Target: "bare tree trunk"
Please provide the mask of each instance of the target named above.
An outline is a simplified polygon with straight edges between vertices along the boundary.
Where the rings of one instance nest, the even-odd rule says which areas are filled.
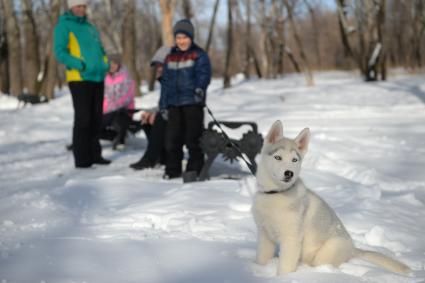
[[[351,46],[349,41],[348,36],[351,31],[348,25],[346,17],[346,13],[345,8],[346,8],[346,4],[345,0],[337,0],[338,10],[338,20],[341,37],[342,42],[344,47],[345,56],[350,57],[353,59],[356,59],[356,57]]]
[[[160,0],[160,6],[162,14],[162,38],[163,44],[170,47],[172,46],[174,42],[173,29],[173,18],[176,5],[176,0]]]
[[[54,55],[53,48],[53,30],[58,20],[60,13],[60,0],[51,0],[51,17],[50,22],[51,26],[50,30],[50,34],[48,42],[48,47],[46,51],[47,52],[44,73],[43,81],[42,82],[41,93],[45,95],[49,100],[54,98],[54,89],[56,84],[57,72],[57,62]]]
[[[345,55],[353,60],[360,70],[361,73],[364,74],[366,73],[365,60],[362,55],[364,51],[363,28],[363,23],[358,23],[358,30],[348,25],[348,21],[346,16],[348,7],[349,7],[345,0],[337,0],[338,10],[338,19],[340,31],[342,42],[344,47]],[[358,32],[360,40],[359,41],[359,45],[358,50],[355,50],[350,43],[349,39],[349,35],[353,34],[354,32]]]
[[[123,48],[121,42],[121,37],[119,31],[119,26],[120,22],[118,21],[117,20],[113,12],[114,7],[113,2],[113,0],[103,0],[103,3],[105,7],[107,17],[106,21],[108,21],[101,26],[105,25],[106,27],[102,29],[103,34],[107,36],[113,45],[117,53],[122,53]],[[113,25],[113,27],[110,26]]]
[[[232,47],[233,51],[232,56],[232,61],[230,67],[230,74],[234,74],[243,70],[245,57],[243,51],[245,48],[245,44],[244,40],[245,36],[244,34],[245,28],[243,24],[243,19],[240,2],[239,4],[238,1],[234,1],[232,10],[233,32],[233,36],[232,34],[233,40]]]
[[[269,50],[267,58],[268,58],[269,62],[268,67],[269,65],[268,75],[269,73],[270,77],[275,79],[277,76],[278,62],[277,58],[278,52],[278,43],[276,39],[275,33],[278,15],[278,10],[280,10],[277,6],[277,0],[272,0],[271,5],[270,17],[272,21],[269,28],[268,29],[268,34],[267,38],[269,45]]]
[[[227,47],[225,64],[224,77],[224,88],[229,88],[231,85],[231,77],[230,70],[231,62],[231,58],[233,46],[233,20],[232,16],[233,2],[232,0],[228,0],[228,21],[227,42]]]
[[[122,26],[122,35],[123,57],[123,63],[128,69],[132,77],[136,82],[136,95],[140,96],[140,90],[139,88],[140,82],[136,66],[136,42],[135,37],[136,33],[135,26],[135,11],[136,9],[135,0],[124,0],[124,13],[123,17],[124,19]]]
[[[270,40],[272,48],[273,78],[275,78],[279,75],[282,75],[284,70],[284,63],[283,65],[285,50],[285,22],[286,20],[284,16],[284,9],[282,1],[278,1],[274,0],[272,3],[272,12],[273,24],[272,28],[273,32],[270,36]]]
[[[0,10],[0,64],[0,92],[5,93],[9,93],[9,87],[10,89],[9,80],[8,56],[7,36],[5,26],[5,18],[1,9]]]
[[[291,48],[285,47],[284,50],[293,65],[293,66],[297,73],[301,73],[301,70],[300,65],[297,61],[294,55],[293,54],[292,50],[289,49]]]
[[[246,17],[247,15],[246,24],[246,28],[245,45],[245,49],[246,55],[245,53],[244,71],[244,75],[246,79],[249,79],[250,75],[250,64],[251,56],[250,52],[251,40],[251,2],[250,0],[246,0]]]
[[[379,70],[379,66],[386,66],[380,63],[381,60],[385,59],[384,52],[385,47],[383,34],[385,21],[385,8],[386,0],[375,0],[373,3],[366,1],[362,3],[357,3],[356,10],[358,14],[357,16],[359,31],[360,48],[362,61],[365,67],[364,68],[365,72],[363,74],[366,81],[374,81],[378,80]]]
[[[421,42],[423,37],[425,21],[424,16],[424,5],[423,1],[419,0],[420,1],[414,1],[412,12],[414,13],[412,25],[413,29],[411,43],[412,41],[412,58],[415,66],[420,68],[422,65]]]
[[[192,19],[193,15],[193,11],[191,1],[189,0],[182,0],[182,6],[184,17],[187,19]]]
[[[258,62],[261,67],[262,72],[263,76],[267,78],[270,77],[270,58],[269,41],[269,37],[268,39],[269,33],[268,28],[269,20],[266,14],[266,0],[259,0],[259,12],[261,21],[260,24],[261,29],[260,34],[258,41],[259,50],[258,51],[259,57],[260,57]]]
[[[216,18],[217,13],[220,0],[216,0],[214,7],[211,23],[210,22],[208,37],[207,42],[205,48],[205,49],[208,54],[212,40],[213,34]]]
[[[386,0],[381,0],[379,4],[380,4],[379,12],[378,13],[377,18],[378,40],[382,45],[382,49],[381,53],[379,57],[379,62],[377,62],[377,68],[380,69],[381,79],[382,80],[386,80],[387,74],[387,63],[386,65],[387,57],[387,42],[388,42],[385,38],[385,33],[386,11]]]
[[[8,59],[8,53],[6,41],[6,37],[2,38],[4,39],[0,39],[0,92],[3,93],[9,93],[10,86],[9,81],[9,77],[8,62],[7,57]]]
[[[304,0],[305,5],[306,4],[308,11],[310,15],[314,37],[313,39],[314,41],[314,48],[316,55],[319,70],[320,68],[321,70],[321,64],[322,66],[321,59],[320,45],[319,42],[320,34],[319,23],[317,18],[315,9],[312,6],[308,0]]]
[[[395,64],[402,64],[406,67],[407,60],[406,55],[408,52],[405,51],[405,44],[404,46],[403,41],[404,31],[402,23],[401,25],[401,20],[398,16],[405,6],[405,3],[400,1],[395,1],[391,4],[393,5],[392,10],[392,15],[393,19],[396,19],[396,24],[392,21],[391,23],[394,31],[395,37],[395,43],[392,44],[395,46],[394,54],[395,60]]]
[[[277,20],[276,26],[277,40],[278,41],[277,46],[277,74],[282,75],[283,75],[284,71],[284,64],[285,44],[285,36],[284,38],[285,30],[285,22],[283,16],[280,12],[278,19]]]
[[[35,26],[35,23],[32,10],[32,5],[30,0],[21,0],[23,11],[23,21],[24,29],[23,27],[25,45],[24,49],[25,55],[25,84],[27,88],[28,93],[34,95],[38,95],[39,85],[38,87],[37,78],[40,71],[40,61],[38,49],[39,45],[38,42],[38,38]]]
[[[249,71],[250,63],[253,62],[255,71],[258,77],[258,78],[262,78],[263,74],[261,69],[261,65],[254,49],[254,46],[251,40],[252,40],[251,35],[252,32],[251,27],[251,19],[252,5],[251,0],[246,0],[247,19],[246,34],[246,43],[245,41],[246,49],[246,61],[247,59],[246,66],[245,75],[247,79],[249,76]]]
[[[10,94],[17,96],[21,94],[23,89],[22,85],[21,68],[21,53],[20,36],[19,29],[14,10],[13,1],[11,0],[2,0],[4,10],[5,14],[6,26],[7,39],[8,51],[8,60],[10,79]]]
[[[366,45],[366,41],[367,41],[366,37],[368,37],[367,33],[369,21],[367,14],[368,7],[370,3],[368,1],[364,2],[363,0],[358,0],[360,1],[355,7],[355,12],[357,23],[358,49],[359,50],[357,59],[361,72],[366,78],[368,73],[368,52]]]
[[[291,27],[296,44],[299,50],[302,63],[304,68],[304,73],[305,71],[307,85],[311,86],[314,85],[314,80],[313,75],[310,69],[309,63],[305,53],[304,50],[301,39],[297,30],[293,16],[293,7],[290,5],[288,0],[284,0],[284,3],[286,7],[288,14],[288,19],[291,26]]]
[[[274,64],[273,55],[273,47],[274,49],[273,42],[272,34],[273,14],[275,9],[274,4],[271,9],[271,13],[269,14],[265,14],[264,21],[263,26],[264,24],[264,42],[263,46],[264,50],[264,71],[266,77],[269,78],[273,78],[273,62]],[[275,3],[275,0],[272,0],[272,3]]]
[[[258,78],[262,78],[263,76],[261,69],[261,67],[255,52],[252,47],[250,47],[249,52],[254,61],[254,65]]]
[[[348,55],[356,62],[363,76],[366,81],[377,81],[380,72],[382,80],[386,78],[386,64],[388,48],[388,40],[385,39],[385,34],[386,0],[376,0],[372,1],[364,0],[360,0],[353,2],[353,6],[348,6],[345,0],[337,0],[339,15],[340,30],[344,45]],[[354,10],[354,15],[357,26],[356,29],[348,27],[346,15],[347,11],[350,7]],[[357,34],[358,40],[356,49],[352,48],[348,39],[348,35],[355,31]],[[396,31],[394,36],[396,40],[401,38],[399,33]]]

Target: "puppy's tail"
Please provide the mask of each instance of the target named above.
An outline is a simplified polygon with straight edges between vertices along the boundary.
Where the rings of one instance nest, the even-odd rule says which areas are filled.
[[[408,274],[411,270],[408,266],[404,264],[385,255],[378,252],[361,250],[362,249],[356,249],[357,253],[358,253],[357,256],[367,261],[377,265],[392,272],[400,273],[404,274]]]

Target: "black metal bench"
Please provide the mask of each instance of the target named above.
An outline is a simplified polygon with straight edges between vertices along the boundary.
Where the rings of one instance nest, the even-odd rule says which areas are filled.
[[[242,158],[246,161],[242,155],[243,153],[248,158],[252,168],[249,169],[255,173],[257,165],[256,166],[255,157],[260,151],[263,143],[263,139],[262,135],[258,133],[258,128],[256,122],[215,121],[211,121],[200,140],[200,144],[203,151],[207,156],[207,160],[204,165],[200,173],[198,180],[201,181],[207,180],[209,176],[208,172],[215,158],[220,154],[222,154],[224,159],[230,161],[231,163],[238,158]],[[252,129],[243,134],[242,138],[238,140],[229,138],[224,132],[219,132],[214,128],[221,128],[219,124],[231,129],[236,129],[247,124]]]

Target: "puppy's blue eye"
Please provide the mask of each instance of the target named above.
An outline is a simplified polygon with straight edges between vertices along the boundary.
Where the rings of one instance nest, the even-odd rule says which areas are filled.
[[[275,158],[275,159],[279,161],[282,160],[282,157],[278,155],[277,155],[273,157]]]
[[[293,158],[292,161],[293,163],[294,161],[294,163],[298,161],[298,159],[297,158]]]

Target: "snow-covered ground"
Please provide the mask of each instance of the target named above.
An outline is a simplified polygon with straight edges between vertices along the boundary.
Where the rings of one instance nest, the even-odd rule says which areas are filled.
[[[71,139],[72,109],[70,98],[66,90],[52,103],[17,109],[15,99],[0,95],[0,283],[79,282],[215,283],[222,282],[248,283],[267,282],[327,283],[376,282],[425,282],[425,83],[422,75],[399,75],[390,78],[388,82],[364,83],[355,74],[333,72],[316,74],[316,87],[306,87],[302,76],[288,76],[279,80],[236,81],[233,88],[223,91],[216,80],[209,89],[209,106],[219,120],[257,121],[261,133],[265,134],[276,119],[283,120],[285,136],[294,137],[305,127],[310,127],[312,136],[302,175],[306,184],[326,200],[336,211],[359,247],[382,252],[408,264],[414,271],[409,277],[390,273],[357,258],[337,268],[326,266],[315,267],[301,266],[297,272],[275,278],[277,258],[265,266],[255,265],[256,230],[250,211],[255,181],[244,164],[230,164],[220,159],[215,162],[211,171],[212,179],[206,182],[183,184],[181,180],[165,181],[161,179],[162,168],[135,172],[127,166],[138,160],[147,146],[143,133],[129,139],[125,149],[113,151],[109,143],[103,143],[105,157],[114,160],[110,166],[98,166],[88,169],[74,169],[72,154],[64,148]],[[140,107],[155,105],[158,95],[157,91],[136,101]],[[236,138],[242,133],[231,130],[230,134]]]

